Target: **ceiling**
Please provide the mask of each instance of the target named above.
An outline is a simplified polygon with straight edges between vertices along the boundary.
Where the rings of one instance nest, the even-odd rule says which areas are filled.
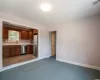
[[[13,14],[19,17],[24,18],[33,22],[37,23],[41,25],[48,26],[60,25],[64,24],[69,21],[74,20],[82,19],[82,18],[90,16],[96,14],[100,12],[100,3],[96,4],[98,5],[93,5],[93,1],[96,1],[94,0],[0,0],[0,12],[4,12]],[[52,10],[48,12],[43,12],[45,11],[40,10],[40,4],[44,2],[48,2],[52,4]]]

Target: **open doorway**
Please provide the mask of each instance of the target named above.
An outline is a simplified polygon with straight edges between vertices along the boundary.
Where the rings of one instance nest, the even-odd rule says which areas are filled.
[[[38,29],[36,29],[29,27],[20,25],[14,24],[7,22],[3,21],[3,29],[2,40],[3,46],[2,44],[3,52],[3,67],[9,66],[14,64],[24,62],[30,60],[36,59],[38,56],[38,31],[39,33]]]
[[[51,46],[51,53],[53,58],[56,58],[56,31],[51,31],[50,34]]]

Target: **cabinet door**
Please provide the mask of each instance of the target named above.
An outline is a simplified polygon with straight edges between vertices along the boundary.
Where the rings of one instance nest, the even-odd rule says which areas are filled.
[[[34,32],[35,36],[36,35],[38,34],[38,30],[35,29]]]
[[[15,45],[13,47],[12,45],[11,52],[10,56],[19,56],[21,53],[21,46]]]
[[[19,56],[21,53],[21,46],[16,46],[16,54],[14,55]]]
[[[3,57],[10,57],[11,49],[11,47],[9,46],[3,46]]]
[[[30,51],[32,55],[33,53],[33,45],[30,45]]]
[[[33,32],[31,31],[29,31],[29,37],[28,35],[29,39],[29,40],[33,40]]]
[[[4,28],[3,29],[3,39],[8,39],[8,29]]]
[[[21,31],[21,39],[26,40],[28,40],[28,31]]]
[[[30,46],[28,44],[27,49],[27,54],[30,54]]]
[[[24,41],[25,37],[24,34],[25,36],[25,31],[21,31],[21,39],[23,39]]]
[[[33,54],[33,46],[32,45],[28,45],[27,48],[27,54]]]

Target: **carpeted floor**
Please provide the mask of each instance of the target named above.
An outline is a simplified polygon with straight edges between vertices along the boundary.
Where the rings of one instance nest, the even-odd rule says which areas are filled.
[[[99,78],[100,78],[100,72],[95,70],[90,69],[77,66],[61,62],[59,62],[52,58],[47,58],[49,59],[45,59],[31,63],[18,67],[5,71],[4,71],[0,73],[0,80],[93,80]]]

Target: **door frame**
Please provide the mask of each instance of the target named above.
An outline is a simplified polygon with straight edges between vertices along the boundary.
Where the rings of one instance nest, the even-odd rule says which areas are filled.
[[[56,56],[56,42],[57,36],[56,38],[57,34],[57,31],[52,31],[50,32],[50,36],[51,48],[51,54],[52,56]],[[54,40],[51,39],[55,38],[54,39]],[[53,35],[53,36],[52,37],[52,35]]]

